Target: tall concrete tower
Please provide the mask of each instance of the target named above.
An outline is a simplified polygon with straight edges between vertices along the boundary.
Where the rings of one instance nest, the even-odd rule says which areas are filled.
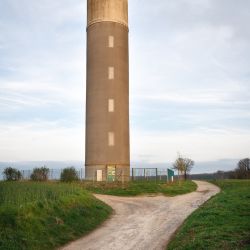
[[[124,180],[129,178],[130,172],[129,125],[129,67],[128,44],[128,0],[87,0],[88,17],[87,24],[87,65],[86,132],[86,143],[85,170],[87,179],[102,181]]]

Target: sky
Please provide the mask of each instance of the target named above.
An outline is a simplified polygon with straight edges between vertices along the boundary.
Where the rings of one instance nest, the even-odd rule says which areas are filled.
[[[170,163],[174,161],[178,152],[196,162],[218,162],[226,162],[231,159],[235,161],[250,156],[250,0],[153,0],[129,0],[130,49],[130,116],[131,138],[131,161],[135,163],[156,164]],[[0,0],[0,161],[84,161],[85,99],[86,75],[86,0]]]

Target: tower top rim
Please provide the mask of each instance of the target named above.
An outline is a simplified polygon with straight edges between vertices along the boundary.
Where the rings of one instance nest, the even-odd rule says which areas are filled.
[[[128,0],[88,0],[87,3],[87,13],[88,11],[87,20],[87,27],[88,27],[93,24],[99,22],[107,22],[107,21],[120,23],[128,27]]]

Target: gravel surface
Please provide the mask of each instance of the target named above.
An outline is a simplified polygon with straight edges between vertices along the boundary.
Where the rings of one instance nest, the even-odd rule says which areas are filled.
[[[114,210],[113,215],[96,230],[84,237],[60,249],[63,250],[147,250],[156,250],[165,249],[170,238],[187,217],[202,204],[221,190],[218,187],[209,183],[201,181],[195,181],[198,186],[197,191],[187,194],[173,197],[159,196],[120,197],[116,196],[100,195],[96,195],[96,197],[111,206]]]

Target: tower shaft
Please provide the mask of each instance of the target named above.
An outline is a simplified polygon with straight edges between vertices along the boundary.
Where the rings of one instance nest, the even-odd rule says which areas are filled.
[[[87,179],[110,180],[129,178],[130,170],[129,135],[129,67],[128,44],[128,5],[127,0],[88,0],[87,53],[87,73],[86,106],[86,139],[85,166]]]

